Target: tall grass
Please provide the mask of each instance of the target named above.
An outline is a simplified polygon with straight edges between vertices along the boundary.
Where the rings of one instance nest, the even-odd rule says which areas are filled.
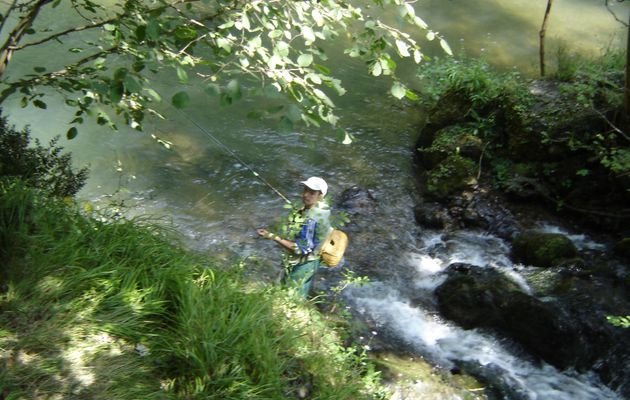
[[[314,310],[281,289],[249,286],[242,278],[242,265],[219,268],[200,255],[190,253],[175,244],[174,234],[147,219],[105,221],[84,216],[72,206],[61,201],[45,199],[19,182],[0,184],[0,229],[2,265],[0,291],[0,391],[6,398],[113,399],[284,399],[298,398],[323,399],[351,399],[374,398],[381,393],[376,374],[367,365],[363,356],[354,350],[341,347],[337,335]]]

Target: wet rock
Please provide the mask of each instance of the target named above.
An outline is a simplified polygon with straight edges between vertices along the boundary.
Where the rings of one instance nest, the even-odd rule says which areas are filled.
[[[577,249],[571,240],[563,234],[542,232],[529,230],[521,233],[516,236],[512,244],[512,257],[515,262],[538,267],[551,267],[559,265],[563,262],[567,262],[578,257],[578,253]]]
[[[576,364],[576,349],[579,349],[582,343],[570,318],[555,308],[525,293],[522,288],[502,273],[495,269],[456,264],[447,268],[448,279],[436,290],[439,308],[444,316],[456,322],[466,329],[483,327],[498,331],[514,339],[522,345],[531,353],[562,369]]]
[[[372,191],[368,189],[361,188],[357,186],[354,186],[343,191],[338,202],[338,208],[352,216],[363,216],[371,214],[375,211],[377,203]]]
[[[432,202],[419,204],[415,207],[414,212],[416,222],[423,227],[430,229],[443,229],[449,226],[453,223],[447,209],[438,203]]]
[[[538,293],[541,297],[531,296],[518,285],[497,269],[463,264],[458,264],[447,267],[447,279],[436,291],[439,307],[444,316],[468,329],[485,328],[513,339],[529,353],[559,368],[574,368],[580,371],[595,370],[606,384],[626,395],[630,395],[630,360],[627,356],[627,350],[630,346],[630,329],[618,328],[606,323],[606,315],[615,314],[615,310],[628,309],[629,305],[622,288],[613,289],[604,279],[585,279],[573,278],[570,287],[561,293],[550,287],[556,294],[550,295]]]

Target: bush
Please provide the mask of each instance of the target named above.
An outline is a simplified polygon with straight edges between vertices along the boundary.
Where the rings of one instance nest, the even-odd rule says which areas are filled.
[[[86,167],[75,172],[72,167],[70,152],[62,155],[63,148],[57,145],[59,137],[54,138],[47,147],[42,146],[37,138],[34,146],[29,147],[31,139],[29,130],[26,128],[21,131],[17,131],[14,126],[9,126],[6,117],[0,115],[0,169],[0,178],[12,177],[21,179],[31,186],[46,190],[49,194],[59,197],[73,196],[84,186],[88,173]]]

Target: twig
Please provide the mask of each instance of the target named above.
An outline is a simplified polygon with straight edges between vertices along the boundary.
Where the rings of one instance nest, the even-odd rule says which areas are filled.
[[[628,27],[628,24],[624,21],[618,18],[617,16],[611,8],[610,8],[608,0],[605,0],[605,5],[610,14],[613,16],[616,21],[627,27]],[[622,2],[624,0],[617,0],[618,2]]]
[[[596,109],[592,103],[591,104],[591,108],[609,125],[614,131],[618,133],[622,136],[627,140],[630,141],[630,137],[625,134],[625,132],[620,129],[611,122],[603,113]]]

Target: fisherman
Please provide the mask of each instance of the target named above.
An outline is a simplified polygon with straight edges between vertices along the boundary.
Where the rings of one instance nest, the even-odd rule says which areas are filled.
[[[262,237],[272,240],[282,247],[286,251],[282,261],[286,272],[285,282],[298,286],[298,292],[303,298],[307,297],[311,289],[313,276],[321,263],[319,250],[325,239],[332,230],[330,222],[330,210],[328,206],[323,200],[328,190],[328,186],[324,179],[317,177],[311,177],[301,183],[303,187],[302,197],[303,207],[291,211],[288,218],[288,223],[282,231],[282,236],[270,232],[264,228],[257,229],[257,233]]]

